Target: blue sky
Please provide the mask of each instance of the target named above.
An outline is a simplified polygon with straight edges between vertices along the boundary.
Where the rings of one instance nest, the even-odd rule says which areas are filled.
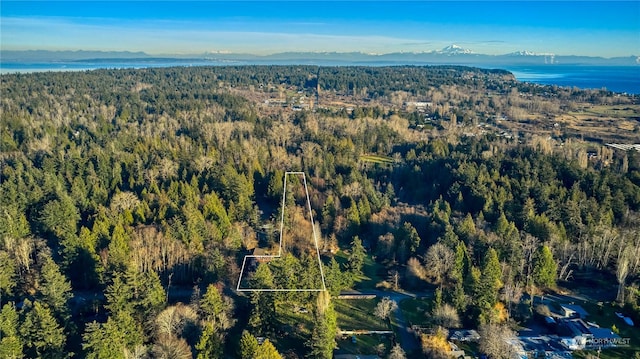
[[[357,51],[375,53],[432,51],[454,43],[479,53],[500,54],[522,50],[565,55],[616,56],[640,55],[640,1],[610,2],[511,1],[505,2],[460,1],[388,2],[378,1],[292,2],[245,1],[223,2],[120,1],[114,2],[84,1],[59,2],[43,1],[2,1],[0,5],[0,48],[10,50],[42,49],[51,50],[67,50],[144,51],[151,54],[193,54],[212,51],[224,51],[263,54],[290,51]]]

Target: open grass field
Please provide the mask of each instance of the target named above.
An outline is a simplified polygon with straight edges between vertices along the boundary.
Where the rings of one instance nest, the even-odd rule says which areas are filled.
[[[352,343],[351,336],[344,340],[341,339],[337,340],[338,348],[336,353],[341,354],[352,354],[356,355],[360,354],[367,355],[375,355],[382,354],[385,358],[392,346],[389,336],[381,335],[360,335],[356,337],[356,343]],[[379,352],[378,349],[382,343],[384,350]]]
[[[276,306],[276,314],[280,327],[279,334],[274,338],[270,338],[278,348],[290,348],[299,351],[305,350],[304,345],[313,328],[313,315],[310,310],[306,313],[295,311],[293,305],[289,304],[278,303]]]
[[[631,142],[634,137],[637,139],[639,135],[634,131],[640,123],[640,105],[599,105],[586,107],[580,110],[568,112],[565,114],[556,117],[556,121],[570,130],[576,131],[584,135],[593,137],[613,140],[617,138],[623,141],[627,140]]]
[[[355,289],[372,289],[376,288],[376,285],[385,279],[386,271],[385,267],[379,263],[375,262],[371,257],[371,255],[366,255],[362,271],[364,273],[358,277],[355,284]]]
[[[355,279],[354,289],[358,290],[375,289],[377,284],[386,279],[386,270],[383,265],[374,261],[369,253],[365,258],[362,270],[363,273]],[[347,261],[347,254],[342,251],[338,251],[335,256],[336,261],[341,264],[345,264]]]
[[[374,310],[380,299],[374,299],[340,300],[333,301],[337,315],[338,327],[342,330],[387,330],[389,329],[387,324],[374,315]]]
[[[588,114],[594,116],[602,116],[618,118],[622,118],[635,117],[640,116],[640,105],[626,104],[624,105],[597,105],[588,107],[583,109],[580,113]]]
[[[634,104],[610,105],[600,105],[580,104],[575,110],[552,113],[530,113],[524,114],[515,121],[502,121],[501,126],[522,133],[528,133],[540,136],[563,136],[595,140],[599,142],[628,143],[637,143],[640,136],[640,105]]]
[[[413,325],[427,325],[429,320],[429,314],[431,313],[433,306],[433,300],[429,298],[419,299],[412,298],[410,299],[405,299],[400,302],[399,306],[402,311],[407,323],[411,323]]]

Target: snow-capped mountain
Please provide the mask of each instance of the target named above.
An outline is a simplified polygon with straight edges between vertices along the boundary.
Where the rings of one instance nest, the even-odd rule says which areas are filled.
[[[555,56],[554,54],[550,53],[538,53],[525,50],[523,51],[518,51],[507,54],[505,55],[510,56]]]
[[[453,44],[448,46],[447,46],[441,50],[436,52],[437,53],[451,55],[469,54],[473,54],[474,52],[468,49],[466,49],[457,45]]]
[[[21,51],[0,50],[0,66],[6,62],[31,62],[38,63],[52,61],[67,61],[112,60],[123,61],[127,59],[153,59],[157,61],[172,61],[176,59],[185,60],[185,59],[228,62],[233,61],[260,64],[286,63],[327,65],[344,64],[389,64],[393,65],[406,64],[439,64],[502,67],[516,65],[551,65],[558,64],[569,65],[573,64],[592,65],[627,66],[640,66],[640,56],[633,56],[606,58],[601,57],[557,55],[549,53],[540,53],[529,51],[519,51],[501,55],[494,55],[477,53],[457,45],[451,45],[439,50],[429,50],[421,52],[400,52],[379,54],[356,52],[290,52],[262,55],[235,53],[222,50],[213,50],[202,54],[182,55],[170,54],[154,57],[145,53],[119,52],[71,51],[60,52],[43,50]]]

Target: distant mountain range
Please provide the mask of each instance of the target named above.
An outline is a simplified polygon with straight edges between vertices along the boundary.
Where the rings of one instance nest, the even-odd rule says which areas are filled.
[[[332,63],[351,64],[441,64],[498,66],[503,65],[542,65],[547,64],[570,65],[593,65],[626,66],[640,65],[640,56],[615,57],[611,58],[580,56],[555,55],[550,53],[537,53],[526,51],[521,51],[500,55],[479,54],[456,45],[451,45],[439,50],[424,52],[404,52],[381,54],[371,54],[359,52],[288,52],[265,55],[242,54],[219,51],[188,55],[150,55],[143,52],[66,51],[58,51],[36,50],[20,51],[0,50],[0,62],[32,62],[36,63],[59,62],[101,62],[108,61],[117,62],[134,60],[159,62],[166,61],[205,61],[231,63],[235,62],[248,63],[284,63],[319,64]]]

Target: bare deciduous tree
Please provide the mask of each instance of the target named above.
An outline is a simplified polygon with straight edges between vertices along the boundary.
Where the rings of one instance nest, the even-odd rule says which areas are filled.
[[[120,213],[126,210],[132,210],[140,204],[140,200],[138,198],[134,193],[130,192],[121,192],[113,196],[110,206],[111,211],[115,214]]]
[[[620,303],[624,303],[624,288],[627,276],[629,272],[629,251],[625,249],[620,252],[617,259],[616,276],[618,283],[617,299]]]
[[[479,348],[482,352],[492,358],[499,359],[511,359],[517,354],[517,350],[512,343],[516,337],[514,332],[506,326],[495,324],[487,324],[480,327],[479,334],[480,335]]]
[[[455,261],[455,255],[453,251],[442,243],[436,243],[428,249],[425,260],[426,264],[426,270],[429,276],[433,279],[435,283],[442,285],[444,281],[451,271]]]
[[[181,336],[184,330],[188,325],[196,323],[198,318],[196,311],[191,307],[180,304],[169,307],[159,313],[155,320],[156,335],[159,337],[174,336]]]
[[[457,310],[449,304],[445,304],[435,308],[432,315],[432,319],[435,324],[445,328],[458,328],[460,325],[460,319]]]
[[[124,348],[124,355],[125,359],[144,359],[148,358],[148,351],[146,347],[142,345],[137,345],[131,350],[127,349],[129,348]]]
[[[401,349],[400,345],[395,345],[391,350],[388,358],[391,359],[406,359],[406,354],[402,348]]]
[[[426,279],[427,275],[425,268],[423,267],[417,258],[413,257],[408,260],[407,266],[407,270],[409,274],[417,278],[422,279]]]
[[[154,358],[163,359],[190,359],[194,356],[192,356],[191,348],[187,342],[182,338],[178,338],[171,336],[164,336],[157,341],[154,345],[152,351]]]
[[[377,305],[374,311],[374,314],[378,317],[383,320],[385,320],[389,317],[390,313],[398,308],[397,303],[393,300],[392,300],[388,297],[384,297]]]

